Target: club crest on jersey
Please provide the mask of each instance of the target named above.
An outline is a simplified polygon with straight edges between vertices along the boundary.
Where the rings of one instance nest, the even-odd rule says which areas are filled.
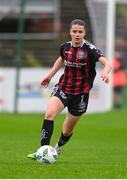
[[[81,59],[79,60],[84,59],[84,54],[86,54],[82,51],[79,51],[77,55],[78,59]]]

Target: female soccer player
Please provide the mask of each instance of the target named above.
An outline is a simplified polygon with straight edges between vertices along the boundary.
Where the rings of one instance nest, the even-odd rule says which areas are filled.
[[[41,84],[42,87],[45,88],[49,85],[50,81],[60,68],[64,65],[65,69],[64,68],[64,73],[60,78],[58,83],[55,87],[53,91],[52,95],[49,101],[47,110],[45,114],[45,119],[44,119],[42,127],[41,146],[50,144],[50,140],[53,132],[54,120],[59,113],[67,106],[68,111],[65,120],[63,124],[62,132],[57,144],[56,143],[55,148],[60,155],[61,147],[66,144],[69,140],[73,133],[73,129],[79,120],[82,114],[86,112],[87,107],[89,98],[89,92],[93,85],[93,82],[96,74],[95,67],[97,61],[104,65],[101,75],[101,79],[106,83],[110,82],[109,81],[109,73],[111,69],[111,66],[108,60],[103,56],[102,52],[98,49],[92,44],[85,40],[84,38],[86,34],[86,26],[84,20],[76,19],[71,22],[70,27],[70,31],[71,41],[65,43],[61,45],[60,52],[60,56],[56,60],[53,66],[47,75],[47,76],[42,79]],[[36,159],[36,152],[27,156],[32,159]]]

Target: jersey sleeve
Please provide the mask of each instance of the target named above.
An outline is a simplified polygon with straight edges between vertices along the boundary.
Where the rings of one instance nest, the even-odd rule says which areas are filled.
[[[93,45],[94,46],[91,46],[89,47],[90,51],[90,53],[95,62],[97,62],[98,61],[100,57],[104,57],[103,53]]]
[[[63,48],[64,50],[63,45],[61,45],[60,50],[60,55],[64,60]]]

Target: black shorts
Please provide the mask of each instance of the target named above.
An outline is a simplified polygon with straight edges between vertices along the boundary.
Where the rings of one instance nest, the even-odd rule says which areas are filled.
[[[60,90],[56,87],[53,89],[52,96],[55,96],[59,98],[65,107],[67,107],[69,112],[73,115],[75,116],[79,116],[86,112],[89,98],[89,93],[77,95],[72,95],[66,94],[61,90]]]

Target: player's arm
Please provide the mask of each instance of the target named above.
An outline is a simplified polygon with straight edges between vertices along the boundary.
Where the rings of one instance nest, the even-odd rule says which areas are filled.
[[[112,68],[110,63],[106,58],[101,56],[99,59],[99,61],[103,66],[104,64],[104,67],[101,74],[101,77],[104,82],[107,83],[109,82],[109,73],[111,69]]]
[[[61,56],[57,58],[53,66],[49,72],[41,81],[41,87],[47,87],[49,83],[52,78],[63,65],[63,60]]]

